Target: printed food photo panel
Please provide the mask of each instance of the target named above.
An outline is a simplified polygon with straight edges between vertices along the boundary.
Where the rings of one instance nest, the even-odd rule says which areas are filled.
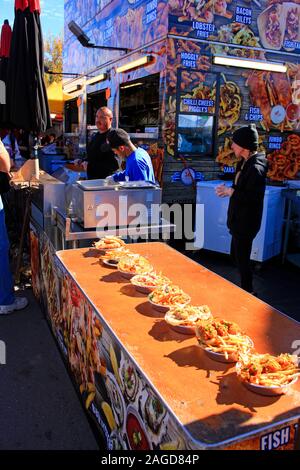
[[[242,45],[252,47],[260,47],[264,49],[300,53],[300,0],[293,1],[283,0],[176,0],[169,0],[169,32],[200,39],[205,39],[223,42],[230,44]],[[261,53],[252,51],[251,55],[259,59],[263,57]],[[247,51],[242,51],[242,55],[247,55]]]

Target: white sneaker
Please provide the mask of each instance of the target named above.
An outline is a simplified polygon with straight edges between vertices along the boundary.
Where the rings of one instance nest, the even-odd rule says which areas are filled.
[[[9,314],[16,310],[21,310],[27,307],[28,303],[28,302],[27,298],[23,297],[16,297],[14,303],[9,305],[0,305],[0,315],[3,314]]]

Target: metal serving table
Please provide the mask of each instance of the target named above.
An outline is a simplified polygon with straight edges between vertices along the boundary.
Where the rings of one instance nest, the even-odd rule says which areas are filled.
[[[154,183],[143,181],[129,181],[108,183],[105,179],[95,179],[97,180],[79,181],[72,186],[72,210],[84,229],[92,229],[95,227],[101,228],[107,226],[111,227],[120,226],[129,226],[139,213],[139,225],[148,225],[156,222],[159,218],[159,214],[155,215],[155,221],[151,220],[156,208],[160,208],[162,191],[160,187]]]
[[[70,194],[65,198],[70,200],[65,211],[56,206],[52,207],[52,225],[55,229],[55,239],[54,243],[55,249],[75,248],[87,246],[84,241],[96,239],[109,235],[119,236],[126,239],[127,244],[140,239],[147,241],[169,240],[171,232],[175,231],[176,226],[165,219],[161,213],[161,188],[155,184],[143,181],[109,183],[105,180],[89,180],[87,181],[78,181],[70,187]],[[112,209],[115,216],[106,220],[106,208]],[[131,210],[142,206],[144,210],[141,217],[135,218],[140,209],[136,211]]]
[[[97,229],[95,228],[86,230],[73,218],[68,216],[56,207],[52,207],[52,224],[56,229],[56,233],[54,242],[54,246],[57,250],[61,247],[63,249],[67,248],[67,243],[70,242],[72,248],[78,248],[80,241],[87,240],[91,240],[109,235],[113,235],[123,237],[127,237],[129,240],[136,241],[137,235],[137,228],[129,225],[127,226],[114,227],[107,229]],[[146,241],[159,240],[160,238],[165,241],[169,239],[170,233],[175,231],[176,226],[165,219],[161,218],[156,224],[146,224],[138,227],[138,237],[142,238]]]

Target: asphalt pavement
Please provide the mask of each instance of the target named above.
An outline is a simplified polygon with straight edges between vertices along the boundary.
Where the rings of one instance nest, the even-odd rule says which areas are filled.
[[[16,294],[25,295],[29,298],[29,305],[25,310],[6,315],[0,315],[0,340],[5,343],[6,355],[6,364],[0,364],[0,450],[98,450],[98,446],[89,424],[59,352],[47,322],[36,301],[30,288]]]

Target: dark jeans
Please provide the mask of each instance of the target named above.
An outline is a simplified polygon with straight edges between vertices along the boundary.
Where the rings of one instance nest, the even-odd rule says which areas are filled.
[[[241,281],[241,288],[249,292],[253,292],[252,277],[252,273],[250,259],[251,252],[253,239],[251,238],[232,235],[231,248],[231,254],[235,260],[240,273]]]
[[[5,221],[5,217],[3,208],[1,196],[0,197],[0,305],[9,305],[14,302],[14,298],[13,283],[9,262],[9,243],[6,228]]]

